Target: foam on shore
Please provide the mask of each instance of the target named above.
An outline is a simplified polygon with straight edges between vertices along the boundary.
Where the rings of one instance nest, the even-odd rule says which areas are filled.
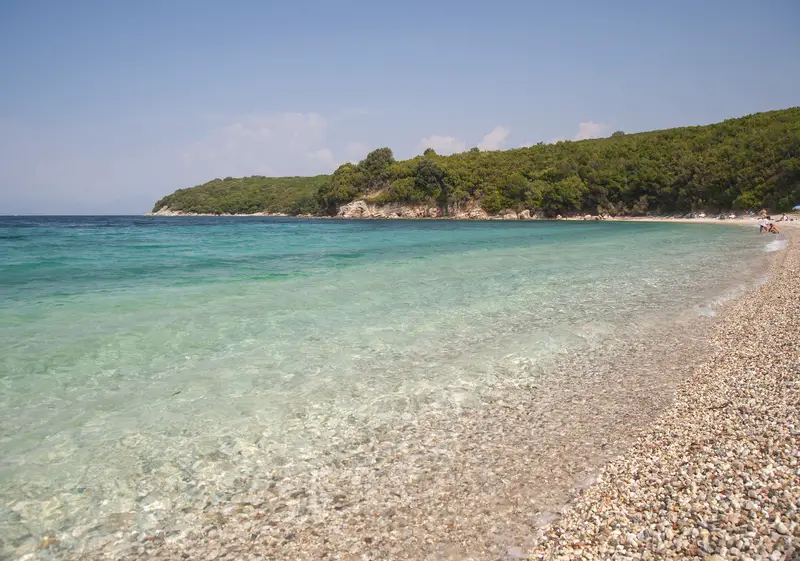
[[[765,245],[765,252],[770,252],[779,251],[788,248],[788,241],[785,236],[781,234],[777,237]]]

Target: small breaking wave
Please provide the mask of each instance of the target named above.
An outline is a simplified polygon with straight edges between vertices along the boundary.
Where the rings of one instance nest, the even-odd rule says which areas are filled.
[[[778,237],[765,245],[764,250],[766,252],[773,252],[782,250],[787,248],[788,244],[787,239],[783,235],[779,235]]]
[[[716,317],[721,309],[731,302],[738,299],[748,291],[748,289],[766,284],[769,279],[769,275],[763,274],[756,278],[742,279],[730,286],[725,291],[708,298],[696,308],[696,315],[700,317]],[[785,242],[786,240],[774,240],[770,243],[781,241]],[[764,251],[776,251],[776,249]]]
[[[716,317],[720,309],[730,302],[737,299],[747,291],[747,284],[743,283],[733,287],[722,293],[715,296],[697,308],[697,315],[703,317]]]

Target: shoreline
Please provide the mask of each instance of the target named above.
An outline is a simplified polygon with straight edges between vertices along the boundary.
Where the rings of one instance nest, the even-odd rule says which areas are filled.
[[[599,482],[576,499],[564,518],[542,531],[530,559],[626,558],[659,559],[702,558],[711,561],[730,559],[795,559],[800,549],[800,515],[796,498],[800,496],[800,458],[798,421],[800,414],[800,289],[797,280],[800,269],[800,229],[788,229],[789,246],[772,258],[768,281],[728,305],[712,331],[709,359],[693,368],[692,376],[680,385],[674,403],[657,419],[627,452],[605,466]]]
[[[665,222],[676,223],[699,224],[712,224],[750,226],[756,227],[758,224],[759,217],[741,217],[721,219],[713,218],[684,218],[662,217],[626,217],[624,218],[613,218],[604,220],[611,222]],[[784,222],[772,220],[781,227],[785,224],[797,223],[796,219]]]
[[[656,413],[667,407],[684,365],[700,352],[698,345],[714,319],[694,317],[663,329],[652,326],[609,349],[558,358],[530,367],[541,371],[530,380],[490,388],[479,406],[452,417],[443,417],[436,411],[425,412],[412,421],[371,434],[356,433],[320,451],[307,467],[279,469],[264,473],[268,486],[210,504],[197,517],[187,533],[166,529],[137,537],[126,553],[111,549],[93,558],[132,560],[212,557],[238,559],[254,554],[273,559],[361,559],[364,554],[376,559],[410,560],[435,559],[487,561],[500,558],[522,558],[535,545],[535,530],[558,518],[575,493],[594,482],[604,463],[625,450]],[[664,375],[652,377],[652,368]],[[642,346],[642,338],[654,343]]]
[[[265,475],[269,486],[204,507],[188,532],[169,530],[131,537],[132,545],[125,554],[118,549],[99,550],[89,558],[144,559],[202,558],[237,559],[252,554],[281,559],[319,558],[326,555],[341,559],[360,559],[362,555],[390,559],[472,559],[523,558],[537,545],[537,530],[565,513],[566,506],[583,489],[590,488],[608,461],[625,450],[651,428],[654,417],[671,412],[672,397],[679,383],[692,374],[697,357],[701,357],[720,320],[694,318],[688,330],[678,325],[630,337],[611,352],[605,350],[563,358],[548,376],[493,390],[485,406],[445,420],[430,414],[404,426],[391,428],[373,438],[332,444],[348,451],[331,467],[322,452],[313,468],[302,473],[278,471]]]
[[[145,213],[145,217],[208,217],[231,218],[266,217],[274,217],[313,220],[394,220],[425,221],[470,221],[474,222],[505,221],[540,222],[659,222],[696,224],[720,224],[752,226],[757,226],[758,216],[737,216],[733,218],[697,217],[690,218],[667,215],[661,216],[622,216],[601,218],[593,216],[589,219],[584,216],[570,216],[559,218],[530,217],[526,218],[521,217],[509,218],[505,215],[495,215],[477,218],[465,216],[393,216],[389,217],[375,216],[337,216],[295,215],[279,213],[227,214],[182,213],[178,211],[172,214]],[[800,214],[786,214],[790,219],[786,221],[774,220],[780,227],[785,224],[800,224]]]

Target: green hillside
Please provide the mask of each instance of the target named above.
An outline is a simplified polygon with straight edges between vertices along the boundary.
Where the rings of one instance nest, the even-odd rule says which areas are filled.
[[[475,148],[460,154],[440,157],[431,150],[412,159],[396,162],[389,147],[373,151],[360,164],[343,164],[332,175],[303,178],[252,178],[217,180],[198,187],[180,190],[156,203],[154,211],[164,206],[185,212],[250,213],[259,211],[334,214],[340,205],[362,197],[378,203],[436,204],[444,210],[474,199],[489,213],[509,209],[541,210],[549,214],[577,212],[621,214],[666,213],[696,210],[767,209],[784,212],[800,202],[800,107],[756,114],[706,126],[685,127],[636,134],[614,133],[610,138],[550,144],[504,151],[483,152]]]
[[[189,213],[216,213],[223,214],[269,212],[303,213],[317,211],[315,196],[319,188],[329,183],[330,175],[307,177],[279,177],[275,178],[259,176],[217,179],[196,187],[181,189],[159,200],[153,207],[154,212],[164,207],[174,210]]]

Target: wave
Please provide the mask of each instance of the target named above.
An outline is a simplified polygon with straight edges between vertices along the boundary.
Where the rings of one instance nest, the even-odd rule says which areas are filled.
[[[730,288],[726,291],[712,298],[697,309],[697,315],[703,317],[716,317],[718,314],[720,309],[730,302],[737,299],[746,292],[748,285],[744,283]]]
[[[766,252],[773,252],[782,250],[787,248],[788,244],[787,240],[783,234],[779,234],[777,238],[771,241],[765,245],[764,250]]]

